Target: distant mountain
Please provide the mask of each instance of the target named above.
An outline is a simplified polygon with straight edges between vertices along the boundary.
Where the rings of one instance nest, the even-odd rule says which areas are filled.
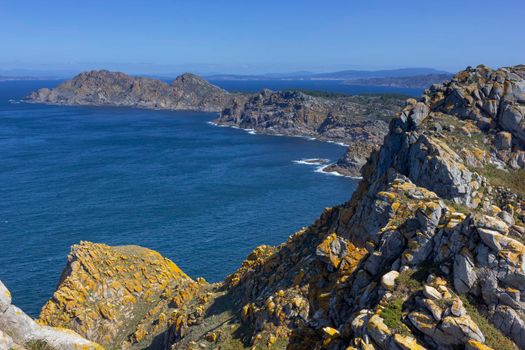
[[[447,80],[451,79],[454,75],[445,73],[443,74],[431,74],[402,77],[394,77],[372,78],[364,78],[345,81],[344,84],[349,85],[374,86],[382,86],[402,88],[424,89],[436,83],[442,83]]]
[[[56,80],[60,78],[54,77],[46,77],[26,76],[8,76],[0,75],[0,82],[7,81],[11,81],[30,80]]]
[[[361,79],[398,77],[409,77],[427,75],[451,74],[447,72],[430,68],[402,68],[404,69],[382,70],[348,70],[324,73],[301,72],[283,73],[272,73],[256,75],[218,74],[206,76],[207,79],[212,80],[341,80],[343,81]]]

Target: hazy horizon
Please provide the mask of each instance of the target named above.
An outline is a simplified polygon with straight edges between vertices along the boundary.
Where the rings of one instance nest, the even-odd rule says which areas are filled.
[[[435,4],[409,0],[401,5],[384,0],[361,2],[336,0],[327,5],[312,1],[291,1],[283,3],[273,0],[262,3],[231,1],[224,3],[204,1],[198,3],[160,0],[144,6],[136,1],[74,3],[59,0],[45,3],[35,1],[0,3],[0,37],[2,44],[0,55],[0,71],[20,70],[40,72],[67,71],[71,73],[92,69],[117,70],[132,74],[171,75],[188,71],[200,74],[247,74],[286,73],[299,71],[326,72],[345,70],[375,70],[424,67],[453,72],[482,63],[494,68],[522,63],[525,56],[525,46],[515,44],[521,42],[521,20],[525,15],[525,6],[522,1],[510,0],[505,4],[514,9],[503,16],[494,16],[492,2],[467,0],[460,2],[449,0],[441,1],[439,11]],[[487,28],[503,28],[505,36],[494,30]]]

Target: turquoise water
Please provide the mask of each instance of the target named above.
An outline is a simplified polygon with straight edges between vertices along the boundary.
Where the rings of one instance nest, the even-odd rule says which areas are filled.
[[[57,82],[0,82],[0,148],[2,156],[0,170],[0,278],[11,290],[16,304],[34,317],[52,293],[58,281],[71,245],[86,240],[114,245],[136,244],[155,249],[175,262],[192,277],[202,276],[211,281],[218,281],[236,269],[251,250],[261,244],[279,244],[295,231],[313,222],[325,207],[341,203],[349,198],[356,185],[355,180],[315,172],[316,166],[296,164],[292,161],[307,158],[327,158],[334,161],[345,151],[341,146],[298,138],[253,135],[241,130],[208,125],[214,114],[115,108],[50,106],[11,102],[42,86],[52,86]]]

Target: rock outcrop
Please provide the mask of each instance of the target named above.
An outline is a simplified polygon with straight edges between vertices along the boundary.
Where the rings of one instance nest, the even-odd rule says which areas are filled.
[[[91,71],[82,73],[52,89],[44,88],[37,91],[28,96],[28,101],[43,103],[67,105],[105,105],[177,110],[190,110],[210,112],[218,112],[231,102],[232,94],[218,87],[195,75],[188,73],[179,76],[170,84],[154,79],[130,76],[123,73],[102,70],[100,71]]]
[[[174,263],[151,250],[136,246],[111,247],[101,244],[83,242],[78,245],[73,246],[58,288],[51,299],[43,308],[38,321],[42,324],[57,326],[71,329],[108,348],[129,349],[145,348],[149,346],[163,344],[163,338],[170,322],[177,322],[178,313],[184,313],[187,305],[194,302],[193,296],[204,291],[209,286],[202,280],[194,281],[182,272]]]
[[[11,293],[0,280],[0,349],[4,350],[17,349],[23,349],[27,348],[32,349],[83,350],[103,350],[103,347],[82,337],[78,334],[71,330],[62,328],[43,326],[37,323],[16,306],[11,303]]]
[[[162,349],[327,349],[331,350],[410,349],[525,349],[525,234],[523,166],[517,160],[523,152],[523,119],[525,66],[493,70],[480,66],[459,73],[447,84],[430,87],[419,100],[409,100],[406,107],[389,123],[389,131],[380,150],[374,151],[362,170],[363,178],[351,199],[343,205],[326,209],[315,223],[290,236],[288,241],[276,247],[262,246],[255,249],[237,270],[222,283],[212,285],[192,281],[173,265],[153,252],[136,248],[113,248],[85,243],[73,248],[69,265],[53,299],[43,309],[40,321],[53,326],[68,326],[89,339],[110,347]],[[139,329],[144,339],[158,339],[141,342],[135,337]],[[148,305],[141,313],[133,313],[141,305]]]
[[[326,169],[330,171],[337,171],[345,175],[358,176],[361,167],[372,150],[378,148],[387,132],[389,119],[404,106],[404,101],[401,97],[389,96],[312,96],[302,92],[294,91],[276,92],[268,90],[264,90],[248,98],[236,98],[231,106],[226,107],[215,121],[219,125],[235,126],[247,129],[253,129],[258,132],[270,134],[312,137],[321,140],[343,143],[349,145],[347,152],[338,163]]]

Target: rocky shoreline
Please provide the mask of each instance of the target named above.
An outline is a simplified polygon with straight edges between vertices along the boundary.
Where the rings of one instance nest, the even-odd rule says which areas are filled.
[[[364,164],[372,149],[377,149],[387,132],[389,118],[404,107],[404,99],[396,96],[313,96],[302,92],[292,91],[274,92],[267,89],[255,94],[230,93],[197,76],[187,73],[178,77],[170,84],[150,78],[132,77],[122,73],[103,71],[92,71],[82,73],[52,89],[43,88],[26,97],[28,102],[64,105],[120,106],[155,109],[180,110],[189,110],[207,112],[219,112],[219,116],[213,122],[218,125],[237,127],[265,134],[307,137],[329,142],[341,143],[350,145],[345,156],[330,169],[346,176],[359,177],[360,166]]]
[[[51,349],[115,349],[271,349],[388,350],[425,349],[512,350],[525,348],[525,165],[525,65],[494,70],[481,66],[460,71],[450,82],[432,86],[417,100],[409,100],[406,107],[390,122],[387,135],[378,151],[374,151],[362,170],[363,178],[348,203],[324,211],[312,225],[293,234],[281,246],[258,246],[234,273],[220,283],[210,284],[202,279],[192,280],[171,261],[148,249],[134,246],[116,247],[86,242],[73,246],[56,292],[44,307],[36,324],[11,304],[10,293],[0,284],[0,343],[32,349],[30,342],[37,341]]]
[[[234,99],[232,105],[224,109],[214,121],[217,125],[233,126],[271,135],[303,136],[323,141],[349,145],[346,153],[337,163],[325,170],[329,172],[337,172],[345,176],[359,177],[361,166],[365,164],[371,151],[378,148],[387,132],[389,118],[404,107],[404,99],[393,96],[337,96],[327,97],[313,96],[297,91],[276,92],[268,90],[264,90],[259,93],[243,99]]]

